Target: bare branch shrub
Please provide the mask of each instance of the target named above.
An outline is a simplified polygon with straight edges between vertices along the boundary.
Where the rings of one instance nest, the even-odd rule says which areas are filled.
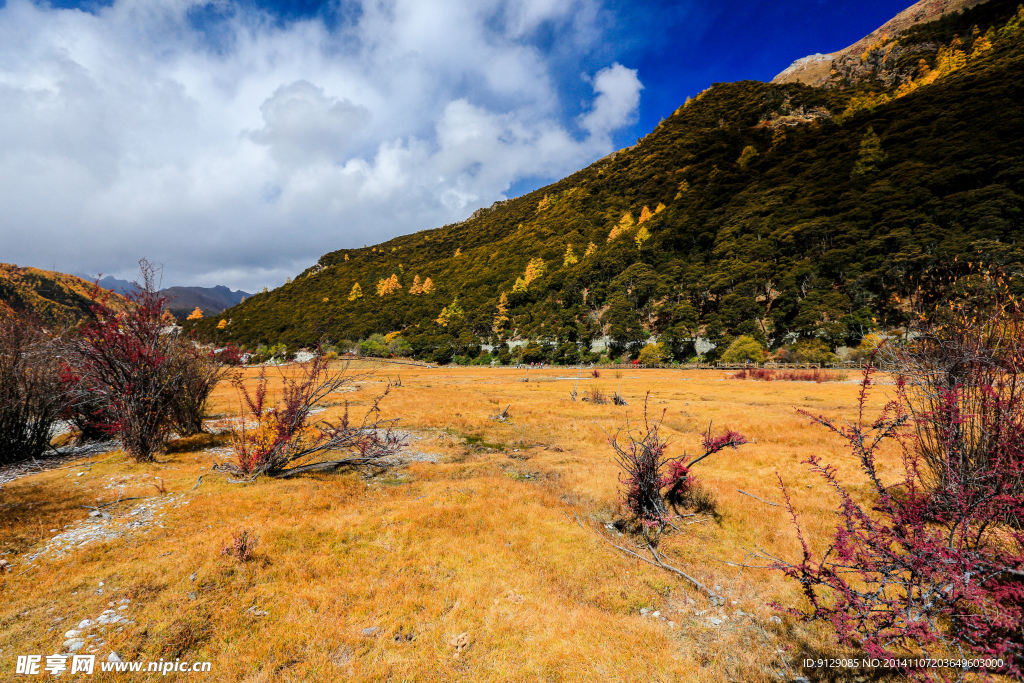
[[[953,296],[924,314],[906,344],[883,345],[880,356],[906,380],[909,410],[917,439],[916,449],[924,463],[925,484],[939,496],[956,496],[958,491],[986,491],[993,476],[1001,478],[1001,485],[1017,495],[1024,494],[1024,466],[1009,435],[1024,433],[1024,306],[1010,291],[1008,279],[997,273],[981,272],[957,280]]]
[[[182,436],[191,436],[202,432],[207,403],[210,395],[218,382],[222,380],[230,369],[220,363],[214,354],[182,340],[176,355],[182,385],[174,398],[171,409],[171,418],[175,428]]]
[[[0,464],[40,457],[50,445],[52,430],[66,407],[67,397],[60,380],[59,347],[58,341],[47,334],[35,320],[28,316],[0,311]]]
[[[234,380],[246,412],[232,438],[235,461],[222,466],[235,475],[251,478],[261,476],[286,477],[305,472],[346,468],[385,470],[394,464],[388,458],[397,454],[405,441],[392,429],[397,421],[380,419],[380,403],[390,391],[390,385],[376,399],[358,423],[351,418],[347,401],[341,421],[334,423],[323,421],[313,425],[311,418],[314,407],[328,396],[370,375],[352,373],[347,362],[338,370],[331,370],[323,351],[319,348],[314,358],[300,366],[299,378],[282,377],[283,389],[281,400],[273,404],[268,399],[269,379],[264,368],[257,379],[255,390],[251,391],[240,377]],[[342,452],[345,457],[327,461],[316,460],[315,456],[326,452]]]

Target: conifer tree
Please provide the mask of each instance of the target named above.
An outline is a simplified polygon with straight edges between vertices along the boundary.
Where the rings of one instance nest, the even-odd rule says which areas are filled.
[[[858,159],[851,175],[855,177],[871,173],[877,170],[878,166],[885,162],[886,156],[883,152],[880,139],[878,135],[874,133],[873,128],[869,127],[860,144],[860,150]]]
[[[432,282],[431,278],[427,277],[423,283],[422,288],[422,293],[425,294],[429,293],[433,288],[434,286]]]
[[[509,320],[508,311],[508,298],[506,293],[502,291],[497,306],[497,312],[492,327],[492,332],[499,333],[507,326]]]
[[[443,327],[447,327],[453,321],[464,316],[464,311],[458,303],[458,297],[456,296],[452,303],[448,306],[444,308],[439,316],[436,320],[437,324]]]
[[[637,224],[642,224],[651,218],[653,215],[649,208],[645,205],[642,210]]]
[[[187,320],[200,320],[204,317],[200,307],[197,306],[192,313],[187,316]]]
[[[377,285],[377,293],[379,297],[383,297],[394,292],[402,289],[396,274],[392,274],[389,278],[381,279]]]
[[[749,145],[744,147],[737,162],[740,168],[744,169],[759,156],[759,151],[753,146]]]
[[[420,295],[424,293],[423,287],[420,280],[420,276],[416,275],[410,287],[409,292],[410,295]]]
[[[636,242],[638,248],[642,246],[643,243],[650,239],[651,234],[646,226],[641,226],[634,238]]]
[[[218,324],[217,327],[218,329],[222,330],[226,328],[229,322],[225,319],[221,319]]]
[[[583,257],[586,258],[593,254],[596,249],[596,244],[590,241]]]
[[[546,268],[543,259],[539,258],[532,259],[528,264],[524,276],[525,283],[528,285],[540,277],[544,275]]]
[[[612,228],[607,241],[610,242],[623,234],[627,231],[635,226],[635,222],[631,214],[627,212],[623,216],[617,225]]]
[[[358,282],[355,282],[348,296],[348,301],[353,301],[362,298],[363,294],[360,286]]]
[[[578,259],[575,255],[571,243],[567,247],[566,252],[564,257],[563,266],[567,267],[578,263]]]

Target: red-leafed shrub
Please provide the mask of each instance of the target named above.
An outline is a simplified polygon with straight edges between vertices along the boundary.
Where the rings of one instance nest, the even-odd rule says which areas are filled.
[[[75,394],[72,416],[86,438],[98,430],[119,437],[124,450],[137,461],[149,461],[161,449],[173,428],[189,435],[202,430],[202,419],[207,399],[221,373],[208,354],[198,349],[189,341],[180,337],[164,307],[165,299],[159,294],[155,268],[142,259],[140,281],[127,297],[127,302],[115,305],[112,295],[96,287],[93,293],[92,316],[68,342],[67,364],[62,377]]]
[[[714,438],[709,431],[703,439],[704,453],[684,465],[683,461],[691,457],[686,454],[673,458],[668,457],[666,451],[668,442],[660,436],[660,421],[649,418],[645,399],[643,427],[634,433],[628,426],[607,438],[616,455],[616,461],[620,468],[619,480],[622,486],[622,501],[632,518],[646,529],[661,529],[671,517],[666,503],[685,503],[694,489],[695,481],[691,474],[692,467],[705,458],[726,448],[734,448],[747,442],[743,436],[731,430],[720,436]]]
[[[840,494],[839,523],[827,553],[815,558],[797,524],[803,555],[796,564],[773,558],[774,566],[801,583],[809,605],[801,618],[830,622],[844,644],[860,647],[874,658],[926,657],[991,660],[969,669],[915,669],[910,665],[905,673],[920,679],[963,680],[970,674],[989,681],[994,672],[1020,678],[1024,673],[1024,493],[1024,404],[1021,400],[1024,360],[1020,306],[998,280],[985,297],[960,300],[923,319],[918,335],[904,347],[882,351],[899,375],[895,396],[873,422],[864,416],[873,369],[865,370],[857,422],[844,427],[820,416],[812,419],[842,438],[859,464],[870,491],[870,501],[862,504],[839,478],[835,469],[814,456],[807,463]],[[902,472],[891,481],[879,474],[878,457],[883,443],[897,441],[902,453]],[[788,493],[782,488],[795,525],[797,521]]]

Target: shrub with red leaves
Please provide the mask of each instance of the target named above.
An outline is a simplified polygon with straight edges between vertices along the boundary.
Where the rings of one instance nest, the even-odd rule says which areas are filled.
[[[77,334],[68,344],[72,374],[78,378],[79,392],[89,404],[89,410],[99,415],[105,430],[118,436],[125,451],[137,461],[149,461],[163,445],[173,425],[173,408],[186,380],[181,367],[182,347],[177,335],[165,329],[164,300],[158,293],[155,269],[143,259],[140,263],[142,277],[136,288],[128,297],[128,304],[120,309],[111,305],[109,293],[103,294],[97,286],[93,294],[92,319],[81,326]]]
[[[968,668],[916,669],[909,662],[904,673],[918,679],[963,680],[969,676],[991,681],[993,674],[1024,677],[1024,537],[1020,523],[1024,518],[1024,404],[1020,396],[1023,343],[1019,304],[998,295],[966,308],[956,304],[936,323],[926,319],[919,335],[905,347],[885,354],[899,374],[896,395],[873,422],[864,415],[873,368],[865,369],[856,423],[843,427],[821,416],[812,419],[842,438],[858,462],[871,491],[871,504],[858,503],[832,467],[815,456],[806,462],[840,494],[839,522],[829,550],[819,559],[812,554],[798,524],[788,492],[782,489],[804,551],[796,564],[772,557],[773,565],[801,584],[810,608],[798,614],[804,619],[830,622],[843,644],[861,647],[869,656],[903,661],[910,656],[976,661]],[[882,445],[893,440],[901,447],[903,468],[896,481],[884,481],[876,462]]]
[[[615,452],[620,471],[619,480],[622,486],[622,502],[634,519],[645,529],[661,529],[670,518],[667,503],[677,503],[685,501],[694,486],[691,468],[706,457],[730,447],[734,448],[746,443],[746,438],[731,429],[719,437],[713,437],[709,430],[703,440],[704,453],[684,465],[683,461],[690,457],[686,453],[671,459],[666,453],[668,442],[660,436],[660,421],[648,417],[649,392],[645,401],[643,428],[634,433],[628,426],[608,438],[609,444]]]

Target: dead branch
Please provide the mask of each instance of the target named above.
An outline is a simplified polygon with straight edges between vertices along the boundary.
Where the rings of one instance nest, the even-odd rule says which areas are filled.
[[[591,529],[594,533],[611,546],[635,558],[657,567],[675,574],[684,579],[699,590],[707,594],[713,605],[718,604],[724,604],[724,599],[697,579],[677,568],[666,563],[650,543],[646,546],[653,556],[653,561],[627,548],[616,544],[599,531]],[[582,529],[586,530],[587,528],[580,519],[578,515],[575,515],[575,520]]]
[[[738,492],[768,505],[776,507],[781,507],[781,505],[763,499],[759,497],[739,489],[737,489]]]

